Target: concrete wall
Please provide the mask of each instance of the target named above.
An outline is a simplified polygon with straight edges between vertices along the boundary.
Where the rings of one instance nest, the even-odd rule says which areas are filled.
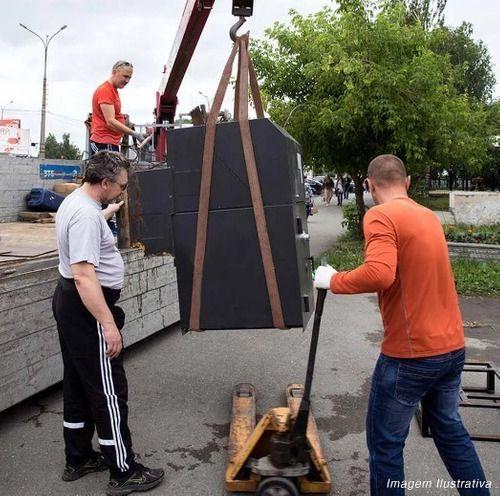
[[[500,222],[500,192],[474,192],[454,191],[450,193],[450,209],[454,216],[457,224],[480,225],[488,225],[495,224]]]
[[[467,243],[448,242],[448,246],[450,257],[453,259],[467,259],[481,261],[500,261],[500,245],[479,244]]]
[[[40,176],[40,164],[77,165],[79,168],[83,162],[79,161],[52,159],[48,159],[42,160],[34,158],[24,157],[0,156],[0,222],[10,222],[17,221],[19,211],[26,210],[25,197],[32,188],[41,188],[52,189],[54,183],[64,181],[60,179],[42,179]]]
[[[16,267],[16,272],[12,275],[0,277],[0,411],[5,409],[60,381],[63,372],[57,332],[51,309],[51,299],[58,278],[57,257],[44,262],[35,262]],[[175,270],[172,257],[168,256],[146,258],[140,250],[127,250],[122,253],[125,262],[126,272],[125,284],[119,304],[126,312],[126,324],[122,332],[126,347],[179,321],[178,299]]]

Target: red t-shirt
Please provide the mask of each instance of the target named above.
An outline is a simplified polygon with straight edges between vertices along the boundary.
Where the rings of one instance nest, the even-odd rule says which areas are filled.
[[[107,126],[100,104],[104,104],[113,105],[115,110],[115,117],[120,123],[125,123],[125,119],[121,111],[121,101],[117,90],[108,80],[98,87],[94,93],[92,101],[92,112],[91,135],[90,139],[95,142],[100,143],[118,145],[121,143],[123,133],[112,130]]]
[[[330,286],[333,293],[365,293],[377,291],[385,331],[381,351],[390,357],[401,358],[425,357],[447,353],[465,347],[463,327],[446,241],[440,221],[434,213],[408,198],[398,198],[371,208],[364,217],[365,248],[365,263],[354,270],[333,275]]]

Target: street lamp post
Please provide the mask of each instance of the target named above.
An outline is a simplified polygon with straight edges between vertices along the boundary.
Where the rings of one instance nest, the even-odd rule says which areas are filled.
[[[301,103],[297,105],[290,111],[290,112],[283,126],[284,129],[286,129],[286,127],[292,115],[298,108],[309,105],[309,103]]]
[[[210,112],[210,108],[211,106],[209,97],[207,95],[200,91],[198,91],[199,94],[204,97],[207,101],[207,113]]]
[[[0,120],[3,120],[4,116],[4,112],[8,105],[12,104],[15,101],[11,100],[7,103],[7,104],[1,107],[1,116]]]
[[[42,99],[41,120],[40,137],[39,154],[39,158],[45,158],[45,135],[46,113],[47,81],[47,57],[48,47],[51,40],[59,33],[63,30],[67,28],[67,25],[63,25],[58,31],[49,37],[49,35],[45,35],[45,40],[39,35],[30,29],[26,26],[21,23],[19,25],[39,38],[44,46],[44,72],[43,76]]]

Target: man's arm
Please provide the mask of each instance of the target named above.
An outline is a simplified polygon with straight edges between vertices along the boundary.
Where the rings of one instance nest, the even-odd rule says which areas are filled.
[[[130,135],[134,135],[135,131],[133,130],[116,119],[114,105],[110,104],[101,103],[100,106],[107,125],[111,130],[119,132]]]
[[[116,212],[118,212],[125,202],[123,200],[117,203],[112,203],[110,204],[102,211],[104,216],[105,220],[110,220]]]
[[[395,229],[391,221],[383,214],[375,210],[366,212],[364,224],[365,242],[365,260],[361,266],[351,271],[334,274],[330,282],[330,288],[332,292],[340,294],[351,294],[375,292],[389,288],[393,283],[395,279],[397,263],[397,242]]]
[[[79,262],[71,265],[72,272],[79,295],[88,311],[93,315],[103,328],[104,338],[107,344],[107,350],[106,354],[111,358],[118,356],[122,348],[122,342],[121,335],[117,327],[112,314],[105,300],[100,283],[95,272],[94,264],[85,262]]]

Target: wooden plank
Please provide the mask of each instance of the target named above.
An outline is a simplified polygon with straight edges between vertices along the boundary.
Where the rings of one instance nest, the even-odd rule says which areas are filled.
[[[50,218],[50,216],[48,212],[42,212],[26,211],[23,211],[19,212],[19,217],[21,221],[34,221],[39,220],[45,218]]]
[[[0,264],[3,270],[7,269],[10,265],[13,265],[20,262],[24,260],[27,260],[23,257],[14,257],[0,256]]]
[[[37,257],[39,256],[57,252],[57,248],[48,247],[45,245],[32,245],[24,244],[26,245],[19,244],[11,247],[7,246],[4,248],[10,250],[9,254],[3,256],[22,257]],[[52,218],[47,220],[52,221]]]

